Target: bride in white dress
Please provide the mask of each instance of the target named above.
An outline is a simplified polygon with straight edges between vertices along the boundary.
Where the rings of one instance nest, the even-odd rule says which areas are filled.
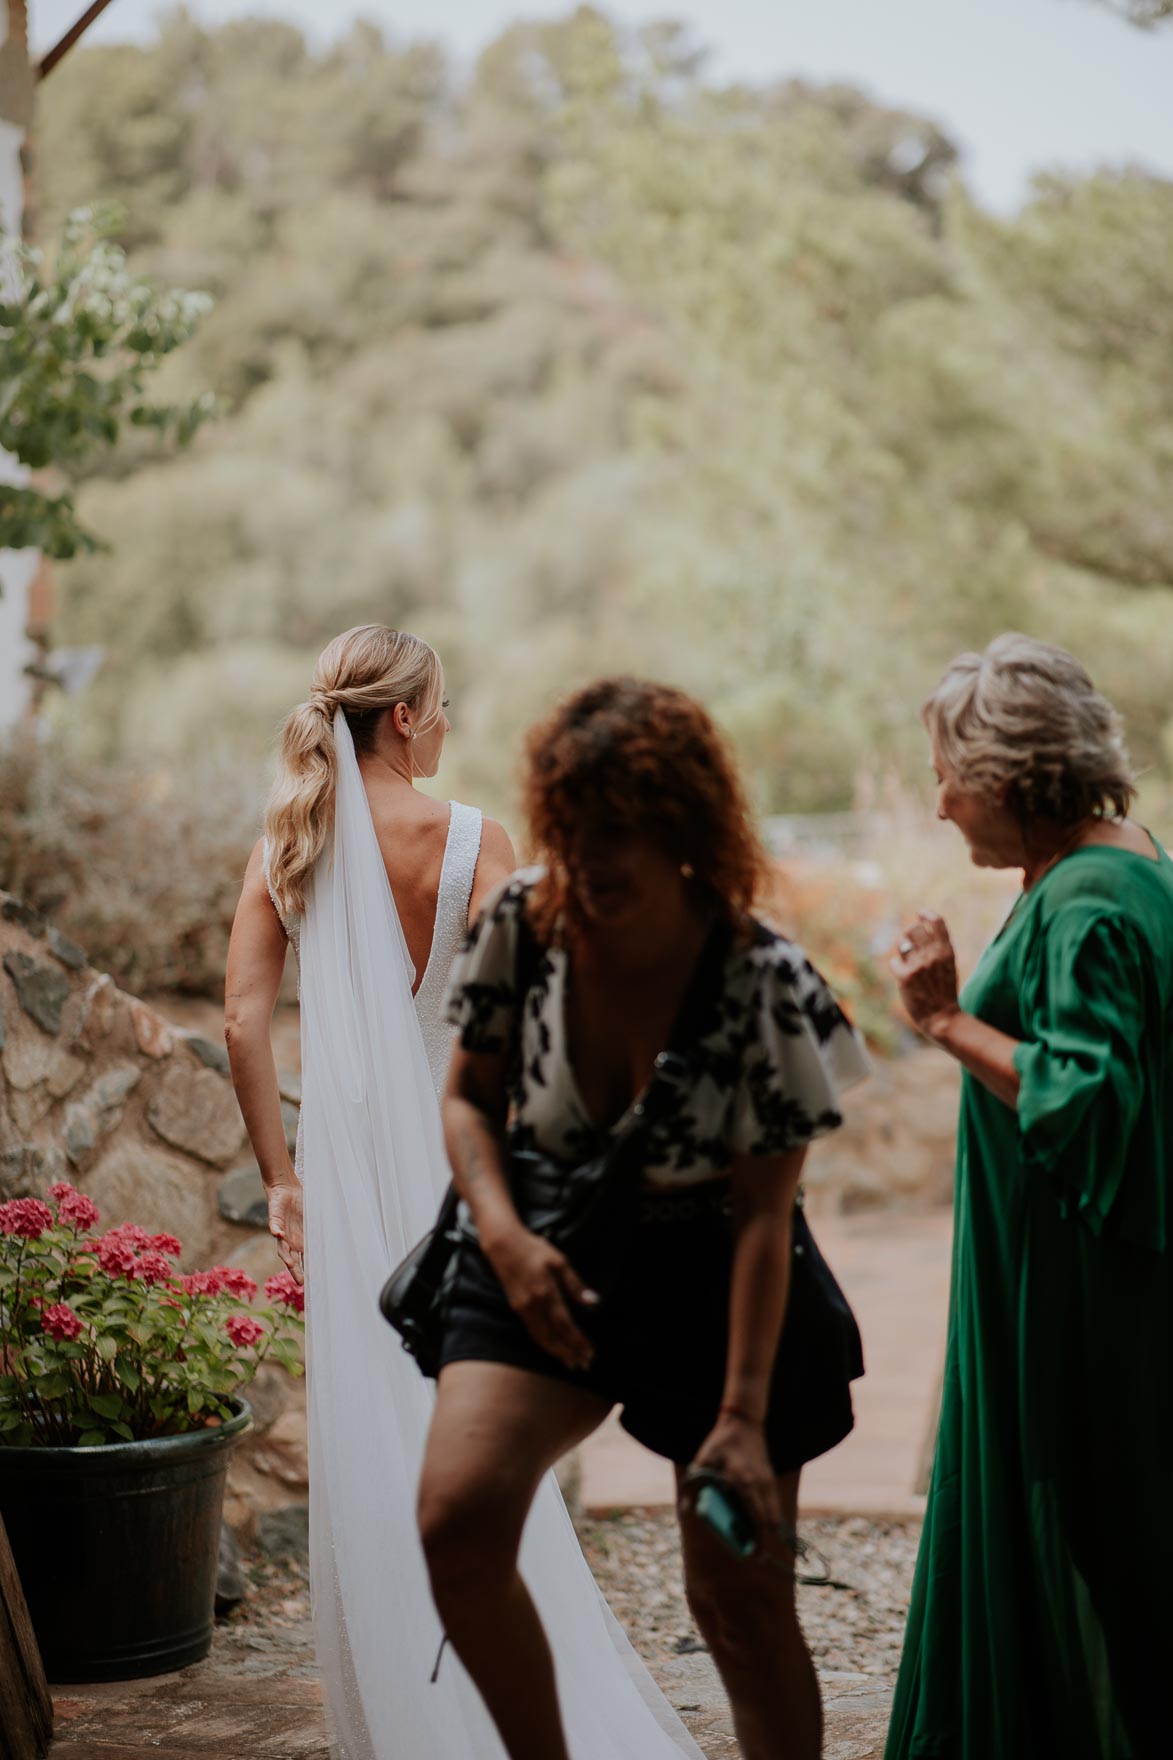
[[[341,1760],[500,1760],[504,1750],[477,1693],[453,1655],[432,1680],[441,1638],[416,1529],[414,1502],[433,1395],[378,1314],[377,1295],[388,1272],[432,1224],[448,1177],[437,1104],[451,1049],[450,1030],[440,1018],[448,971],[471,917],[514,863],[505,831],[472,808],[435,801],[414,789],[414,778],[435,775],[448,726],[440,661],[427,643],[372,624],[337,637],[318,659],[309,700],[292,711],[283,730],[280,768],[262,838],[250,860],[233,930],[226,987],[226,1033],[236,1091],[269,1197],[270,1228],[287,1268],[306,1280],[311,1584],[315,1640],[332,1730]],[[633,1652],[592,1579],[552,1479],[531,1512],[520,1566],[551,1638],[573,1760],[703,1760],[698,1749]],[[303,1100],[296,1169],[286,1148],[269,1028],[290,943],[300,963]]]

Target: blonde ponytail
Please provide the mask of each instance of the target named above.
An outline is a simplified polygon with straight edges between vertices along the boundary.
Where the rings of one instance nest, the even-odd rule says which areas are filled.
[[[401,703],[421,715],[415,732],[426,732],[441,714],[442,674],[437,654],[423,639],[379,625],[364,625],[343,633],[329,644],[316,662],[309,699],[290,712],[281,732],[278,770],[265,817],[269,884],[283,914],[299,913],[304,909],[306,885],[332,827],[337,774],[333,716],[340,707],[346,714],[357,751],[371,749],[381,713]]]

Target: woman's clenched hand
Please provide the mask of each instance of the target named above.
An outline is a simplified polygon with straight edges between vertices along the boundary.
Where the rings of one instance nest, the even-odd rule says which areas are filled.
[[[511,1305],[537,1344],[572,1369],[587,1369],[593,1358],[593,1345],[575,1322],[570,1305],[595,1306],[599,1297],[585,1286],[564,1254],[544,1238],[520,1226],[485,1250]]]
[[[923,911],[905,932],[890,963],[890,969],[897,980],[903,1005],[917,1028],[932,1040],[940,1037],[943,1030],[960,1011],[956,958],[947,926],[938,913]]]
[[[697,1453],[693,1465],[719,1476],[740,1495],[750,1510],[763,1536],[776,1532],[783,1518],[776,1477],[769,1456],[763,1426],[734,1413],[721,1413],[714,1428]]]

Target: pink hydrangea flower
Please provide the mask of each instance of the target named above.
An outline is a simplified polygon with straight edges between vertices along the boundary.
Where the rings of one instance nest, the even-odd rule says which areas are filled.
[[[138,1225],[127,1223],[123,1223],[108,1231],[108,1238],[121,1238],[133,1247],[137,1253],[153,1247],[153,1239],[147,1230]]]
[[[54,1223],[53,1213],[47,1204],[36,1198],[17,1198],[0,1205],[0,1232],[30,1240],[38,1239]]]
[[[47,1334],[58,1340],[72,1340],[77,1338],[83,1330],[83,1322],[65,1303],[58,1303],[44,1310],[42,1317],[42,1327]]]
[[[174,1235],[166,1233],[160,1233],[153,1236],[150,1242],[150,1246],[154,1251],[165,1254],[177,1259],[182,1253],[182,1244]]]
[[[171,1278],[174,1268],[169,1259],[162,1252],[148,1251],[139,1258],[134,1268],[133,1275],[148,1285],[155,1285],[166,1282]]]
[[[254,1345],[265,1336],[265,1328],[252,1317],[241,1314],[233,1314],[225,1321],[225,1329],[231,1341],[235,1346],[248,1348]]]
[[[264,1287],[265,1297],[272,1302],[279,1302],[300,1314],[304,1312],[305,1302],[304,1288],[298,1284],[289,1272],[283,1271],[266,1280]]]
[[[132,1244],[119,1231],[112,1231],[95,1242],[99,1267],[108,1274],[121,1274],[129,1277],[134,1275],[137,1259],[137,1254]]]
[[[229,1293],[243,1300],[250,1301],[257,1295],[258,1286],[254,1279],[239,1267],[220,1265],[212,1268],[212,1273],[220,1278],[223,1286]]]
[[[100,1212],[92,1199],[67,1182],[59,1182],[49,1189],[49,1197],[56,1200],[58,1223],[73,1225],[75,1232],[82,1233],[96,1225],[100,1218]]]
[[[180,1278],[180,1286],[189,1294],[214,1296],[222,1293],[224,1286],[218,1273],[214,1270],[191,1273]]]

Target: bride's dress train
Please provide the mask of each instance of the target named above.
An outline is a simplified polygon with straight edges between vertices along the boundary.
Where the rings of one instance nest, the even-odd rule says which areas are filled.
[[[432,954],[416,1000],[411,992],[414,977],[344,717],[335,718],[339,773],[333,851],[318,861],[299,930],[302,992],[303,1103],[299,1169],[305,1188],[312,1591],[317,1652],[335,1737],[344,1760],[502,1760],[502,1745],[468,1676],[449,1650],[435,1685],[430,1679],[441,1638],[414,1520],[416,1487],[434,1395],[377,1312],[377,1294],[388,1271],[432,1224],[448,1177],[434,1087],[447,1055],[439,1009],[455,936],[462,929],[479,839],[479,814],[454,806]],[[534,1506],[522,1549],[522,1568],[551,1638],[572,1760],[703,1760],[700,1752],[641,1664],[594,1583],[553,1479],[547,1480]]]

